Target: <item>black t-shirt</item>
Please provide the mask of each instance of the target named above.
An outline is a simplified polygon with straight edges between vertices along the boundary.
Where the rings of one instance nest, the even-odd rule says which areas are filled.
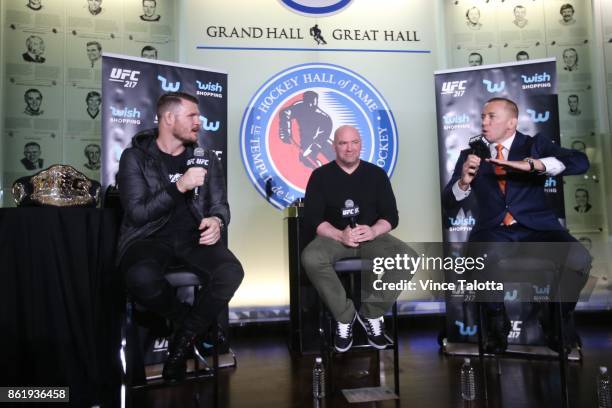
[[[167,239],[171,239],[189,234],[195,234],[198,230],[199,222],[190,210],[187,204],[192,198],[192,194],[187,193],[183,194],[178,193],[175,197],[175,205],[170,218],[166,224],[159,230],[154,233],[155,237]],[[176,156],[174,156],[159,151],[162,160],[168,172],[167,178],[173,185],[178,180],[187,169],[187,150]]]
[[[349,218],[342,218],[342,209],[347,199],[352,200],[360,212],[356,219],[357,224],[373,226],[379,219],[384,219],[390,223],[393,229],[398,225],[398,214],[395,197],[388,177],[384,170],[379,167],[368,162],[362,161],[354,172],[349,175],[343,170],[333,161],[313,171],[307,184],[304,207],[306,225],[315,230],[322,222],[327,221],[336,228],[342,230],[349,224]]]

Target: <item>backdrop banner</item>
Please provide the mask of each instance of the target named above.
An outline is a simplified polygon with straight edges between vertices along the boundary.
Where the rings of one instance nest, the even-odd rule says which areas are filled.
[[[162,61],[130,57],[113,54],[103,54],[102,69],[102,182],[103,188],[114,184],[122,152],[131,142],[133,136],[143,130],[157,127],[156,102],[161,95],[167,92],[185,92],[198,98],[201,126],[198,138],[198,145],[213,150],[222,162],[227,183],[227,74],[219,71]],[[141,325],[139,332],[140,340],[145,349],[144,359],[146,364],[162,362],[167,346],[165,323],[154,319],[155,324]],[[228,309],[219,315],[219,324],[225,328],[228,326]],[[223,239],[227,241],[225,233]]]
[[[455,70],[435,71],[435,80],[441,190],[450,179],[460,152],[469,147],[469,138],[481,134],[481,111],[485,102],[494,97],[503,97],[513,100],[519,107],[519,121],[517,130],[530,136],[541,134],[548,136],[555,143],[560,144],[559,115],[558,117],[556,63],[554,58],[497,65],[486,65]],[[544,339],[537,317],[538,309],[529,303],[515,301],[517,291],[508,286],[505,295],[507,312],[512,323],[512,328],[508,339],[510,344],[544,344]],[[476,304],[468,301],[472,294],[454,292],[447,295],[446,301],[447,321],[447,339],[452,342],[477,341]],[[478,209],[472,196],[463,201],[460,211],[452,214],[442,211],[443,238],[446,243],[465,242],[478,217]],[[561,177],[548,177],[545,182],[546,195],[560,222],[566,224]]]

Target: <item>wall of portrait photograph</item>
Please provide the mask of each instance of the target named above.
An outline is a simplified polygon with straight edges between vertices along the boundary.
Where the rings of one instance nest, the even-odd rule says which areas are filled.
[[[610,151],[610,124],[598,122],[601,113],[600,109],[601,91],[600,78],[594,65],[601,56],[601,47],[595,43],[603,40],[605,73],[609,111],[612,114],[612,2],[596,0],[510,0],[500,1],[478,0],[456,0],[445,3],[445,16],[448,29],[446,36],[448,48],[447,56],[450,67],[456,68],[555,57],[557,61],[557,86],[561,144],[585,152],[592,166],[585,175],[564,177],[564,197],[567,226],[573,235],[582,237],[592,243],[594,257],[601,262],[607,251],[609,228],[610,196],[610,159],[602,152]],[[604,284],[609,273],[604,267],[599,274],[594,270],[594,275],[606,278],[598,284]],[[602,33],[597,32],[601,25]]]
[[[2,83],[1,89],[4,124],[0,138],[2,159],[0,167],[0,197],[4,206],[13,205],[10,190],[13,181],[21,177],[33,174],[55,163],[70,164],[91,178],[99,180],[101,157],[101,61],[103,52],[117,53],[146,58],[176,61],[176,31],[172,28],[176,13],[177,2],[170,0],[12,0],[1,2],[2,14]]]
[[[570,217],[574,199],[571,186],[565,189],[569,229],[574,232],[602,232],[606,226],[606,216],[602,200],[604,196],[601,152],[602,136],[597,130],[594,87],[596,83],[591,62],[591,53],[596,52],[593,35],[594,30],[591,0],[509,0],[505,1],[469,0],[446,1],[447,41],[450,49],[449,62],[452,68],[511,62],[550,57],[557,58],[558,96],[561,136],[561,143],[568,147],[580,148],[587,153],[592,164],[591,169],[586,176],[566,177],[565,182],[569,184],[586,183],[591,187],[591,204],[598,210],[585,217]],[[612,38],[612,20],[605,25],[608,31],[608,38]],[[608,78],[609,87],[612,91],[612,73]],[[608,56],[607,66],[612,66],[612,56]],[[608,54],[612,54],[612,45],[607,45]]]

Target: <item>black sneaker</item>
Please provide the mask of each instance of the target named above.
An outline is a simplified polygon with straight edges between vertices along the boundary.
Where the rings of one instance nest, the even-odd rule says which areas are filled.
[[[346,323],[336,322],[336,327],[334,335],[334,347],[337,352],[341,353],[347,351],[352,345],[353,341],[352,330],[356,315],[354,315],[350,323]]]
[[[188,330],[181,328],[175,331],[169,340],[168,353],[163,369],[162,376],[165,381],[170,382],[180,381],[186,378],[186,362],[191,353],[196,334]]]
[[[392,341],[386,334],[384,328],[384,319],[382,316],[377,318],[366,318],[358,314],[357,317],[359,321],[365,330],[367,335],[369,344],[378,349],[384,349],[387,345],[392,343]]]
[[[504,353],[508,347],[508,336],[511,329],[511,323],[505,312],[505,307],[498,310],[488,310],[486,313],[486,333],[483,333],[484,337],[484,352],[491,354],[497,354]]]

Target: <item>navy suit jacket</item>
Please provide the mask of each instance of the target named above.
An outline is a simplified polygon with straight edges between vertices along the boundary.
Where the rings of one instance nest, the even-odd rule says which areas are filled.
[[[478,172],[471,184],[472,191],[469,197],[461,201],[457,201],[452,190],[452,185],[460,179],[464,162],[471,151],[467,149],[462,151],[457,162],[451,179],[445,187],[442,194],[442,203],[445,211],[454,214],[460,209],[462,204],[474,195],[479,209],[478,216],[472,232],[493,228],[501,224],[506,212],[509,211],[518,223],[533,230],[541,231],[560,230],[564,229],[547,203],[545,198],[544,185],[547,176],[534,173],[516,172],[508,169],[506,177],[506,194],[501,193],[493,164],[482,161]],[[585,173],[589,167],[589,161],[585,154],[576,150],[563,148],[553,143],[548,137],[538,134],[532,138],[517,131],[509,152],[508,160],[522,160],[527,157],[537,159],[547,157],[554,157],[563,163],[566,168],[560,175],[575,175]]]

